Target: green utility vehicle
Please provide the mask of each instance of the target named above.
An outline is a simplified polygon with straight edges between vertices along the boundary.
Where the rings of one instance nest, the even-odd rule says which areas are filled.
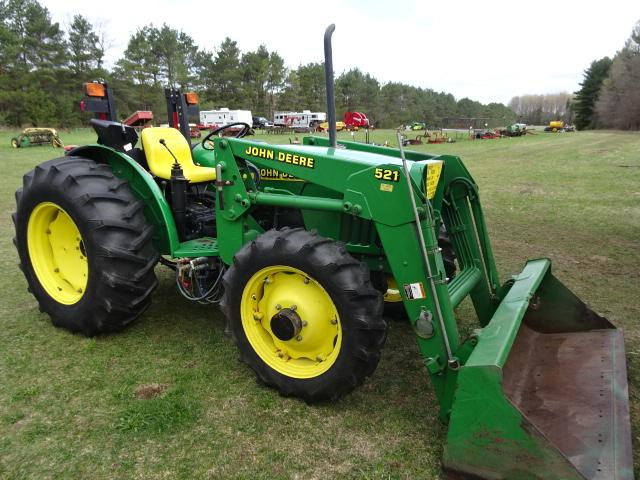
[[[553,276],[549,259],[528,260],[521,272],[504,282],[499,280],[481,206],[478,187],[459,157],[413,152],[361,143],[336,141],[335,127],[328,137],[307,137],[301,145],[272,145],[242,138],[251,127],[243,124],[235,139],[218,135],[231,124],[212,132],[191,149],[188,133],[169,128],[148,128],[141,132],[114,122],[91,120],[99,138],[97,144],[74,148],[67,156],[46,162],[27,173],[17,194],[16,245],[30,291],[55,325],[88,335],[121,330],[145,312],[157,283],[154,269],[158,261],[174,270],[178,290],[189,300],[220,305],[241,357],[265,384],[308,401],[335,400],[354,389],[376,370],[387,333],[382,301],[390,286],[403,302],[408,327],[413,331],[438,401],[441,420],[449,425],[443,468],[459,478],[631,479],[632,471],[627,382],[622,332],[589,308]],[[454,309],[469,295],[478,317],[478,329],[465,338],[459,334]],[[335,126],[330,26],[324,36],[329,124]],[[438,237],[444,228],[455,253],[455,277],[447,274]],[[414,408],[434,408],[424,403]]]

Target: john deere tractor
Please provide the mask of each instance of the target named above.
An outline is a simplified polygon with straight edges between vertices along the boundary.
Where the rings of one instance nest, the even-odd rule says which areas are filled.
[[[193,302],[220,304],[241,357],[262,381],[284,394],[309,401],[336,400],[361,384],[376,369],[386,337],[383,296],[401,300],[408,328],[413,331],[439,403],[440,419],[449,424],[443,464],[445,471],[462,478],[632,479],[627,381],[622,332],[583,303],[552,274],[548,258],[529,260],[522,271],[502,284],[499,280],[481,206],[478,186],[458,156],[419,153],[361,143],[337,141],[334,127],[328,138],[307,137],[301,145],[272,145],[243,138],[251,126],[243,124],[235,139],[218,135],[231,124],[210,133],[193,147],[187,133],[171,128],[146,128],[139,137],[133,128],[105,120],[92,120],[98,144],[79,147],[28,172],[17,194],[16,245],[30,291],[55,325],[87,336],[120,330],[142,315],[158,282],[153,271],[158,262],[174,270],[178,292]],[[469,296],[478,317],[478,328],[470,336],[460,336],[454,309]],[[330,26],[324,36],[329,123],[335,125]],[[452,249],[454,257],[443,258],[443,247]],[[449,247],[437,241],[445,231]]]

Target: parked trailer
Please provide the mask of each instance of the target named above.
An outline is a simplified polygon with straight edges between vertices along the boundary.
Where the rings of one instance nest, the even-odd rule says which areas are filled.
[[[284,126],[294,128],[304,128],[313,127],[327,120],[325,112],[312,112],[309,110],[303,110],[303,112],[276,112],[274,115],[274,126]]]
[[[251,110],[231,110],[227,108],[221,108],[217,110],[203,111],[200,112],[200,123],[204,125],[207,128],[217,128],[232,123],[241,122],[246,123],[251,126],[253,123],[253,118]]]

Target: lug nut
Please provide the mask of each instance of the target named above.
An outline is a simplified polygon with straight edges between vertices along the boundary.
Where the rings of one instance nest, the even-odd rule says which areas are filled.
[[[336,325],[337,325],[338,321],[337,319],[332,319],[331,322],[331,324]]]
[[[303,320],[301,324],[303,326],[301,327],[306,327],[308,324],[308,322],[304,320]]]
[[[255,300],[257,299],[257,296],[254,294],[252,294],[251,297],[254,301]]]
[[[276,304],[275,307],[276,310],[281,310],[281,308],[282,308],[280,304]]]
[[[293,304],[295,305],[291,305],[289,308],[293,311],[296,311],[297,309],[297,305]]]
[[[263,314],[260,312],[256,312],[258,311],[254,312],[253,311],[253,316],[254,320],[259,321],[263,318]]]
[[[282,351],[278,351],[276,354],[279,358],[283,358],[284,357],[284,353]]]
[[[317,355],[319,356],[316,356],[316,361],[320,362],[324,361],[324,359],[321,355]]]
[[[296,336],[296,340],[299,341],[303,340],[302,339],[302,337],[303,336],[300,335]]]
[[[304,283],[307,284],[309,283],[309,278],[305,277],[304,279]]]

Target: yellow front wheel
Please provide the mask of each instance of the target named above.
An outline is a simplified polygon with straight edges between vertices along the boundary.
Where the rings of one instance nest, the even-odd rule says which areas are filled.
[[[285,229],[268,231],[240,250],[225,277],[225,294],[222,305],[242,359],[251,366],[262,381],[276,388],[286,395],[298,396],[310,401],[336,398],[350,391],[375,370],[386,335],[386,325],[381,315],[382,297],[372,286],[366,269],[334,242],[302,229]]]
[[[252,276],[245,286],[241,300],[241,317],[243,330],[253,349],[264,362],[279,373],[294,378],[313,378],[329,370],[336,360],[341,347],[342,333],[339,316],[336,307],[328,293],[317,281],[301,270],[290,266],[276,265],[261,269]]]

